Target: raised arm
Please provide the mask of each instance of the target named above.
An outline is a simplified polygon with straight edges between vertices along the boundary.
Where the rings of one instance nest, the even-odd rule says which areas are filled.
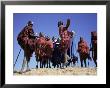
[[[67,19],[66,29],[67,28],[68,28],[70,24],[70,19]]]

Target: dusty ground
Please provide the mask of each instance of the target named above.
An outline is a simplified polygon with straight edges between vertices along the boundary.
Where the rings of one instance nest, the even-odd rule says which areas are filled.
[[[21,74],[20,73],[16,71],[15,73],[14,71],[14,75],[97,75],[97,68],[89,68],[91,67],[87,68],[75,67],[70,67],[62,69],[60,68],[43,68],[33,69],[29,70],[31,71],[25,72]]]

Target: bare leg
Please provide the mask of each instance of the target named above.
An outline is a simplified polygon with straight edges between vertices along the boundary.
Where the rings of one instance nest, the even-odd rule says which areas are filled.
[[[48,68],[48,58],[46,61],[47,67],[45,68]]]
[[[60,69],[61,67],[61,62],[60,64]]]
[[[86,59],[84,59],[84,62],[86,68]]]
[[[71,68],[73,66],[73,62],[71,62]]]
[[[67,53],[66,51],[64,55],[64,58],[63,69],[65,65],[66,67],[67,61]]]
[[[26,62],[26,57],[24,55],[24,57],[21,70],[20,72],[22,73],[24,69]]]
[[[38,57],[36,57],[36,68],[38,68]]]
[[[62,68],[64,68],[65,63],[62,63]]]
[[[43,68],[44,62],[42,59],[41,64],[41,68]]]
[[[97,61],[95,59],[94,62],[97,68]]]
[[[81,65],[82,68],[83,66],[83,61],[84,60],[80,59]]]
[[[42,68],[42,63],[40,59],[40,68]]]
[[[50,58],[49,61],[49,68],[51,68],[50,62]]]
[[[64,62],[66,65],[67,61],[67,52],[65,52],[64,58]]]
[[[48,62],[47,61],[43,61],[43,65],[45,69],[47,63],[48,66]]]
[[[89,59],[88,61],[88,68],[89,66]]]
[[[30,71],[29,66],[29,61],[27,61],[27,67],[26,71]]]
[[[37,60],[36,68],[38,68],[38,62]]]

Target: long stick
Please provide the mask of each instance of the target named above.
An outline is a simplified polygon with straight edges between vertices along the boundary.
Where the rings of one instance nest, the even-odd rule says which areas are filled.
[[[17,58],[14,64],[14,68],[15,66],[17,61],[21,51],[21,48],[18,54]]]
[[[72,40],[72,45],[71,45],[71,58],[73,53],[74,53],[74,46],[73,46],[73,40]],[[73,49],[73,50],[72,49]],[[73,52],[72,52],[73,51]]]

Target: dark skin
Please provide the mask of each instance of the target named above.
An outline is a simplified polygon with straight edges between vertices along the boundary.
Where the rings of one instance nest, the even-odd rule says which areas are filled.
[[[81,38],[80,36],[80,42],[84,41],[83,40],[82,36]]]
[[[67,22],[65,27],[67,30],[70,25],[70,19],[67,19]],[[61,21],[59,22],[58,23],[58,27],[64,24],[63,23],[62,21]]]
[[[28,34],[29,38],[35,39],[37,36],[35,36],[34,32],[32,26],[33,28],[33,24],[28,25],[29,29],[28,30]]]

